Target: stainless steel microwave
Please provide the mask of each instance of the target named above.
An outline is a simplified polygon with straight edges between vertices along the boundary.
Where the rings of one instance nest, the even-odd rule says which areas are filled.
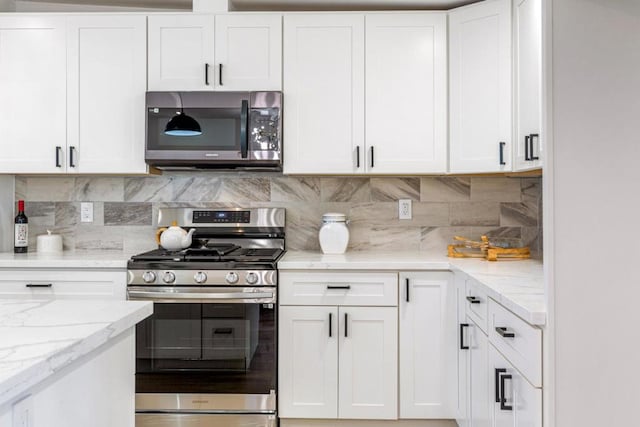
[[[147,114],[145,159],[147,164],[155,168],[168,170],[221,168],[226,169],[247,169],[282,170],[282,92],[266,91],[264,92],[147,92],[146,97]],[[186,115],[195,120],[198,132],[189,136],[180,135],[188,132],[168,132],[169,122],[178,115]]]

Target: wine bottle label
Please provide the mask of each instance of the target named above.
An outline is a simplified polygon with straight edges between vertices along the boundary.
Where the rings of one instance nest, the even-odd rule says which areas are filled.
[[[15,235],[14,246],[17,247],[28,247],[28,224],[15,224],[15,232],[14,237]]]

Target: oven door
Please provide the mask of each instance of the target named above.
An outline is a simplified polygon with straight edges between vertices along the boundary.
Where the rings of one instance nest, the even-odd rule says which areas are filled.
[[[137,325],[136,334],[136,410],[152,412],[160,410],[216,413],[249,411],[256,413],[271,413],[275,411],[277,349],[276,288],[180,287],[129,286],[128,293],[129,300],[149,300],[154,302],[154,314]]]

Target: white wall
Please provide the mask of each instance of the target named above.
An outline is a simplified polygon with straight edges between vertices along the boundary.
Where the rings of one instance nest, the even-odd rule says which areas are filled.
[[[545,193],[545,204],[550,204],[551,221],[545,220],[545,241],[553,248],[551,294],[555,306],[551,318],[555,329],[555,427],[638,426],[638,405],[640,401],[640,103],[640,0],[553,0],[553,164],[549,174],[552,191]]]
[[[0,252],[13,251],[13,237],[14,209],[15,185],[13,176],[0,176]]]

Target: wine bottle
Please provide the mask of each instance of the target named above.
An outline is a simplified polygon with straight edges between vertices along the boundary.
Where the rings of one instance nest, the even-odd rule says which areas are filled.
[[[28,219],[24,212],[24,200],[19,200],[18,205],[18,213],[15,218],[14,245],[14,253],[28,253]]]

